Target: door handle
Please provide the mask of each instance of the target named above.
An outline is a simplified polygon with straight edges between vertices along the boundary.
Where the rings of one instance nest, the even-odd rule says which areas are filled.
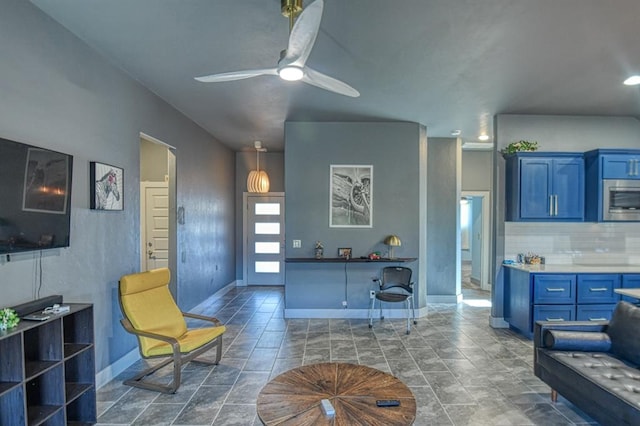
[[[556,195],[554,195],[554,216],[557,216],[558,214],[558,196]]]
[[[607,288],[589,288],[589,291],[592,292],[604,292],[608,290]]]
[[[546,320],[546,321],[555,322],[561,322],[565,320],[562,318],[551,318],[547,317]]]
[[[607,319],[603,317],[595,318],[589,317],[589,321],[603,321],[607,320]]]
[[[563,292],[566,290],[563,288],[546,288],[546,291],[549,292]]]
[[[549,195],[549,216],[553,216],[553,195]]]

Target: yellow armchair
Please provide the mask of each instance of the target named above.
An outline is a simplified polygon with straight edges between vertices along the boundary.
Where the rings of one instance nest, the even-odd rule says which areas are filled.
[[[145,272],[122,276],[119,283],[119,302],[124,317],[121,322],[125,330],[137,336],[141,356],[145,359],[163,357],[167,359],[139,373],[130,379],[124,381],[124,384],[150,390],[166,393],[175,393],[180,385],[182,364],[193,360],[209,364],[218,364],[222,354],[222,336],[226,329],[216,318],[182,312],[176,304],[169,290],[170,272],[168,268],[160,268]],[[165,385],[156,381],[144,380],[148,375],[173,362],[173,376],[171,382]],[[211,322],[214,326],[188,329],[186,324],[185,317]],[[215,362],[196,358],[215,347],[216,351]]]

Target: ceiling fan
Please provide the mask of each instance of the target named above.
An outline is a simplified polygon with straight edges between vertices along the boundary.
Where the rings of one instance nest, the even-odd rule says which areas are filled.
[[[356,89],[341,81],[312,69],[305,64],[312,49],[318,33],[324,4],[323,0],[316,0],[302,11],[302,0],[281,0],[283,14],[289,18],[290,26],[290,33],[287,49],[282,51],[278,67],[229,72],[194,78],[202,82],[220,82],[244,79],[264,75],[276,75],[284,80],[291,81],[301,80],[305,83],[349,97],[359,97],[360,93]],[[299,13],[298,19],[294,17]]]

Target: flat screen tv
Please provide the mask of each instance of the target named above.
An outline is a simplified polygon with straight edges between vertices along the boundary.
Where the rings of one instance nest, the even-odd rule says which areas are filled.
[[[46,149],[0,138],[0,254],[4,254],[64,247],[68,247],[70,243],[70,218],[73,156]]]

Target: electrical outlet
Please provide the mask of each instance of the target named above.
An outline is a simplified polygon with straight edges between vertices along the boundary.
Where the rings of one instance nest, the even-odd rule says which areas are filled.
[[[293,240],[293,248],[301,248],[301,240]]]
[[[375,294],[376,294],[375,290],[370,290],[370,299],[374,299],[375,298]]]
[[[347,301],[345,300],[343,301],[342,302],[342,306],[346,308],[347,306]]]

